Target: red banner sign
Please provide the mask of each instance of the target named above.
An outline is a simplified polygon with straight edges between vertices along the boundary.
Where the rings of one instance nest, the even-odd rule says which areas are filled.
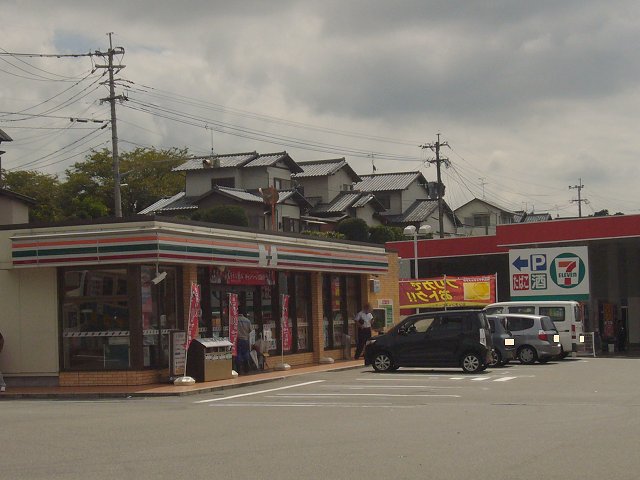
[[[229,341],[233,344],[232,349],[232,356],[236,356],[237,354],[238,323],[239,312],[238,301],[238,295],[234,293],[229,293]]]
[[[198,336],[199,319],[200,309],[200,286],[195,283],[191,283],[189,314],[187,336],[186,334],[185,350],[188,350],[189,347],[194,338]]]
[[[269,270],[250,269],[238,268],[227,268],[222,270],[212,266],[210,274],[210,281],[214,284],[220,284],[224,283],[228,285],[274,285],[274,276],[273,271]]]
[[[487,275],[485,276],[463,277],[452,277],[448,276],[439,278],[429,279],[404,280],[400,282],[400,309],[426,308],[469,307],[480,307],[496,302],[496,275]]]
[[[289,295],[282,295],[282,315],[281,319],[282,323],[282,334],[283,350],[290,350],[292,341],[291,330],[289,323]]]

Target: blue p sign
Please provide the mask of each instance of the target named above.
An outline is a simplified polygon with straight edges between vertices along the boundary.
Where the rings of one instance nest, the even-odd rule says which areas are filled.
[[[531,271],[547,271],[547,265],[546,254],[534,254],[530,256],[530,267]]]

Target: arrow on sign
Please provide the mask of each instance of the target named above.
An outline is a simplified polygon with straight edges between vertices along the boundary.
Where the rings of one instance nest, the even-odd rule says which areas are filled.
[[[517,271],[521,271],[522,268],[524,268],[528,267],[528,260],[526,259],[522,259],[519,255],[518,258],[513,262],[513,266],[519,270]]]

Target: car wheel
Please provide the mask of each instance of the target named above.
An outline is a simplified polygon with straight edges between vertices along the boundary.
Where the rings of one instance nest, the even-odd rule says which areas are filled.
[[[490,367],[495,367],[501,365],[502,365],[502,357],[501,353],[497,350],[492,350],[491,357],[489,364]]]
[[[385,352],[380,352],[375,355],[373,359],[372,365],[375,371],[380,372],[384,372],[393,371],[394,367],[392,360],[389,354]]]
[[[537,358],[537,352],[533,347],[529,346],[523,346],[518,352],[518,358],[521,364],[529,365],[534,363]]]
[[[461,366],[465,373],[475,373],[481,370],[483,366],[480,357],[475,353],[471,352],[464,355],[462,359]]]

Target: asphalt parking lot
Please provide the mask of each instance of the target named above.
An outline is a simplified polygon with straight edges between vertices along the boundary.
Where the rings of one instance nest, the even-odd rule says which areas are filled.
[[[199,478],[212,475],[216,478],[383,478],[510,479],[514,478],[636,479],[640,463],[635,451],[640,432],[640,386],[637,381],[638,359],[574,359],[534,366],[515,365],[466,376],[459,370],[410,369],[382,375],[367,368],[309,374],[269,383],[186,397],[82,401],[3,401],[0,411],[3,469],[0,478]]]

